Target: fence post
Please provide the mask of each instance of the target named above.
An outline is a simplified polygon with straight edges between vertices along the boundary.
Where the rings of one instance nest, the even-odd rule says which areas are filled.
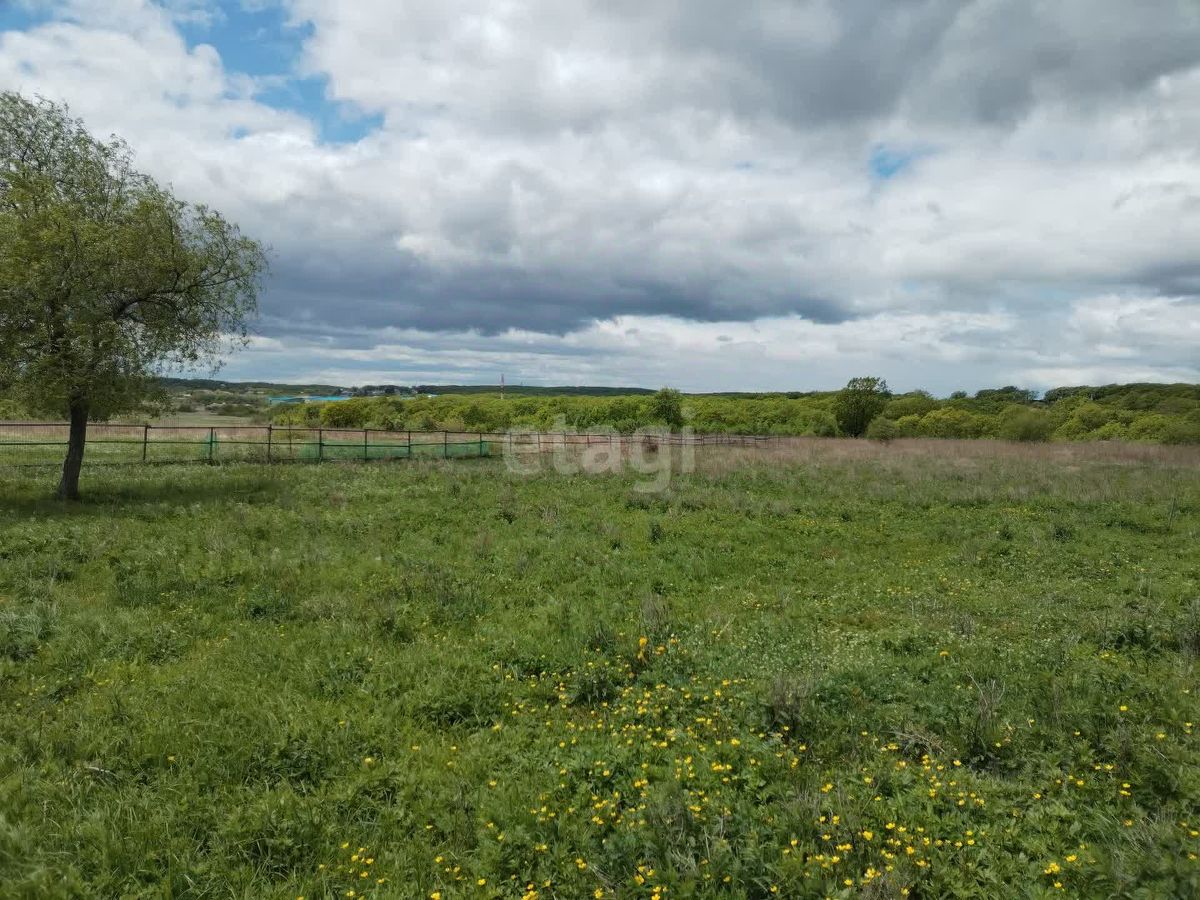
[[[444,459],[448,457],[448,431],[443,430],[443,435]]]
[[[215,427],[210,427],[210,436],[209,445],[208,460],[211,464],[214,458],[215,438]]]
[[[368,443],[368,439],[369,429],[364,428],[364,437],[363,441],[364,457],[364,461],[369,459]]]
[[[273,425],[269,424],[268,426],[267,445],[267,451],[268,463],[272,463],[272,443]]]
[[[406,452],[406,458],[411,459],[413,455],[412,448],[412,433],[410,428],[406,433],[406,439],[407,443]]]
[[[484,449],[483,434],[479,432],[479,449],[478,453],[479,457],[483,457],[484,453]]]
[[[147,461],[148,447],[148,435],[150,427],[148,423],[144,425],[143,446],[142,460],[144,464]]]
[[[318,428],[318,462],[323,461],[323,428]]]

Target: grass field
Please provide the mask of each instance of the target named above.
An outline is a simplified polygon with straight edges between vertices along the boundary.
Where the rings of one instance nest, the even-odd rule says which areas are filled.
[[[1200,755],[1196,675],[1200,644],[1200,451],[1184,449],[824,441],[778,453],[699,450],[699,468],[659,495],[635,491],[635,476],[510,475],[498,459],[294,467],[243,465],[84,469],[85,503],[73,508],[47,501],[54,472],[0,470],[0,897],[326,898],[1043,897],[1194,897],[1200,894]]]

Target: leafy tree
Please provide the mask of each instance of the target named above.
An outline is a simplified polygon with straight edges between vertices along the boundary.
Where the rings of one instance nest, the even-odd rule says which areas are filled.
[[[838,393],[833,403],[833,411],[842,432],[848,436],[859,437],[865,433],[871,421],[883,411],[890,397],[886,382],[882,378],[872,377],[860,377],[851,379],[845,388]]]
[[[669,428],[680,428],[684,422],[682,406],[682,395],[680,391],[664,386],[651,397],[651,417],[666,424]]]
[[[0,390],[13,389],[30,408],[70,419],[69,443],[58,492],[61,498],[77,499],[88,421],[135,409],[155,388],[154,375],[165,367],[217,364],[230,339],[245,338],[245,321],[255,311],[259,279],[266,265],[263,249],[215,211],[186,203],[133,167],[131,150],[120,139],[98,140],[60,104],[0,92]]]

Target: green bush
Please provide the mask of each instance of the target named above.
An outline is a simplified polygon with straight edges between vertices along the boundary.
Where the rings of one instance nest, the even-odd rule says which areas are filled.
[[[939,407],[939,402],[928,393],[923,391],[917,391],[895,397],[888,402],[883,411],[882,415],[893,420],[898,420],[906,416],[920,416]]]
[[[0,398],[0,420],[14,420],[26,418],[27,414],[23,407],[14,400]]]
[[[872,420],[866,431],[865,435],[868,439],[886,443],[900,436],[900,430],[894,420],[880,416]]]
[[[1184,420],[1173,420],[1164,430],[1161,436],[1162,442],[1168,444],[1200,444],[1200,423],[1188,419]]]
[[[1128,429],[1128,435],[1132,440],[1161,442],[1173,423],[1171,419],[1163,415],[1155,413],[1147,415],[1139,416],[1131,423]]]
[[[923,436],[941,438],[959,439],[976,438],[984,436],[988,430],[988,423],[985,417],[958,408],[943,408],[930,412],[921,418],[920,431]]]
[[[1110,422],[1118,419],[1118,411],[1114,409],[1105,407],[1092,401],[1085,401],[1076,406],[1056,432],[1057,436],[1063,438],[1071,440],[1086,440],[1090,433],[1099,429]]]
[[[320,423],[323,427],[336,428],[363,428],[374,411],[375,404],[368,398],[355,398],[322,404],[319,411]]]
[[[1112,421],[1105,424],[1099,428],[1085,435],[1085,439],[1095,441],[1115,441],[1128,440],[1130,437],[1128,428],[1122,423],[1116,421]]]
[[[1023,442],[1043,442],[1049,440],[1055,429],[1054,422],[1049,413],[1037,409],[1012,406],[1003,411],[1000,417],[1000,423],[997,433],[1001,439]]]

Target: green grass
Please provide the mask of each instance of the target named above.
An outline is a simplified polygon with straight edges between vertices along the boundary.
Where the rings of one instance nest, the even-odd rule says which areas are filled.
[[[73,508],[45,500],[54,472],[0,470],[0,897],[430,897],[898,897],[1193,897],[1200,891],[1200,748],[1195,727],[1200,624],[1200,469],[1194,460],[1109,461],[978,451],[975,456],[829,443],[793,457],[702,451],[701,470],[659,495],[636,492],[634,476],[509,476],[498,460],[272,467],[248,465],[86,469],[86,502]]]

